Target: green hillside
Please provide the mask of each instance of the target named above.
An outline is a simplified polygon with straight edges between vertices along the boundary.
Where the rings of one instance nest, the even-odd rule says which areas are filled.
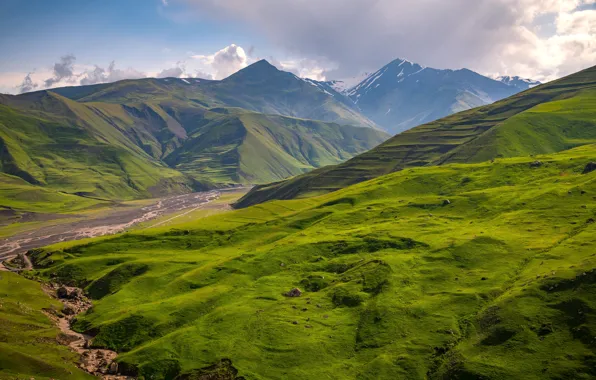
[[[345,161],[358,153],[374,147],[384,141],[387,135],[377,130],[332,124],[316,121],[250,112],[240,109],[220,109],[205,115],[209,122],[192,132],[184,143],[164,159],[172,167],[197,179],[223,183],[263,183],[279,180],[309,171],[315,168]]]
[[[596,66],[567,77],[532,89],[490,105],[459,113],[412,129],[395,136],[379,146],[340,165],[324,168],[281,182],[256,187],[238,203],[239,208],[274,199],[288,199],[326,193],[375,177],[408,167],[443,164],[453,162],[480,162],[502,157],[511,157],[556,152],[596,141]]]
[[[79,102],[49,91],[42,91],[18,96],[0,95],[0,172],[19,178],[43,189],[81,196],[106,199],[136,199],[182,193],[230,184],[263,183],[280,180],[321,166],[339,163],[379,144],[389,136],[373,128],[362,128],[277,116],[266,115],[235,108],[207,108],[202,104],[184,99],[156,96],[143,102],[136,99],[128,103]],[[69,88],[62,91],[73,97],[83,94],[89,96],[133,84],[150,95],[150,90],[142,86],[149,82],[127,81],[111,85],[92,86],[94,91],[82,88]],[[16,197],[1,198],[0,206],[11,207]]]
[[[94,345],[119,350],[121,367],[146,378],[170,379],[229,358],[245,379],[399,379],[589,379],[596,376],[596,297],[595,220],[596,171],[583,173],[587,164],[596,160],[596,143],[559,153],[533,157],[510,158],[477,164],[460,164],[406,169],[319,197],[260,205],[168,229],[152,230],[50,247],[32,255],[40,275],[83,287],[94,300],[93,311],[79,317],[75,328],[94,334]],[[300,298],[283,296],[295,286],[304,292]]]
[[[187,192],[193,188],[193,182],[179,172],[170,169],[149,155],[127,138],[125,127],[127,122],[134,123],[131,119],[118,119],[115,111],[109,119],[97,106],[82,105],[49,92],[42,92],[25,99],[18,97],[7,97],[0,100],[4,104],[8,103],[18,108],[0,105],[0,169],[4,173],[19,177],[33,185],[40,185],[70,194],[106,198],[128,199],[161,195],[168,193]]]
[[[67,380],[94,379],[76,367],[78,356],[59,344],[56,339],[59,331],[44,313],[44,309],[60,311],[62,307],[60,303],[52,300],[43,292],[39,283],[8,272],[0,272],[0,322],[2,326],[0,330],[0,379],[36,379],[40,380],[61,379]]]

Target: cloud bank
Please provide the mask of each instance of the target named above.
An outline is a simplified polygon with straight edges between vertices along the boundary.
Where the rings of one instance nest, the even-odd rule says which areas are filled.
[[[355,75],[362,71],[375,69],[398,57],[405,57],[423,64],[440,68],[455,68],[466,67],[488,74],[515,74],[546,80],[573,72],[591,65],[596,61],[595,0],[421,0],[414,2],[407,0],[253,0],[249,2],[242,0],[169,0],[193,7],[199,17],[215,18],[228,22],[240,22],[264,35],[278,48],[305,59],[332,62],[337,68],[327,69],[327,76],[343,77]]]
[[[80,85],[89,85],[103,83],[113,82],[126,79],[138,79],[146,77],[146,74],[132,68],[122,69],[117,69],[116,67],[115,61],[112,61],[106,69],[96,65],[94,69],[86,71],[76,76],[78,79],[80,76]]]

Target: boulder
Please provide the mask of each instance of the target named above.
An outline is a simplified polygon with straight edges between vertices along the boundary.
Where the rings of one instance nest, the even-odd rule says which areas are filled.
[[[82,299],[83,297],[83,293],[81,289],[77,288],[76,288],[69,292],[68,297],[69,299],[78,300]]]
[[[596,171],[596,162],[591,162],[586,165],[582,174],[586,174],[590,173],[594,171]]]
[[[444,200],[442,203],[443,206],[447,206],[451,204],[451,201],[449,200]]]
[[[62,286],[63,287],[58,288],[56,293],[58,298],[63,299],[65,299],[69,297],[69,294],[68,289]]]
[[[118,363],[114,361],[112,362],[111,362],[109,366],[108,373],[114,375],[118,373]]]
[[[74,315],[76,314],[76,310],[69,306],[65,306],[62,311],[63,313],[64,314],[69,316]]]
[[[302,291],[301,290],[297,288],[294,288],[289,291],[290,292],[285,293],[285,296],[290,297],[299,297],[302,295]]]
[[[531,163],[530,164],[530,168],[538,168],[542,166],[543,164],[543,162],[539,161],[535,161]]]

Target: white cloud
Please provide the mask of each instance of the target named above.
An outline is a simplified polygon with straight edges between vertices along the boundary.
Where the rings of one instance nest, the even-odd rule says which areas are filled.
[[[164,78],[173,77],[177,78],[184,77],[188,77],[193,76],[186,73],[186,69],[185,62],[181,61],[179,61],[174,65],[175,66],[170,68],[164,69],[155,75],[158,78]]]
[[[117,69],[114,61],[112,61],[106,70],[96,64],[94,70],[88,70],[78,75],[78,77],[81,77],[80,84],[83,85],[87,85],[113,82],[126,79],[137,79],[146,77],[146,74],[133,68]]]
[[[177,78],[183,76],[184,72],[184,70],[180,67],[175,67],[173,68],[165,69],[158,73],[156,77],[159,78],[165,78],[172,77]]]
[[[291,56],[336,63],[337,70],[324,73],[327,78],[347,77],[375,69],[398,57],[411,59],[425,65],[441,68],[468,68],[485,73],[520,74],[543,80],[571,73],[593,64],[594,47],[590,40],[596,40],[594,32],[594,0],[422,0],[414,2],[407,0],[251,0],[169,0],[194,7],[198,16],[243,24],[247,28],[261,32],[280,52]],[[549,19],[548,25],[539,25]]]
[[[326,73],[331,70],[335,69],[334,65],[327,63],[323,63],[324,60],[319,61],[311,59],[293,59],[278,61],[272,57],[267,60],[279,69],[286,71],[291,72],[300,77],[309,78],[321,81],[326,81]]]
[[[196,71],[210,75],[214,79],[222,79],[249,65],[249,59],[244,49],[238,45],[232,44],[211,55],[192,55],[191,57],[194,61],[192,65]]]
[[[562,35],[596,35],[596,10],[585,10],[571,13],[564,12],[559,14],[556,21],[557,30],[557,34]]]

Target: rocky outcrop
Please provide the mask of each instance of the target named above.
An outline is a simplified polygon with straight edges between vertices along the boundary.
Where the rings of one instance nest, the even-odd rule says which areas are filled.
[[[61,312],[54,310],[45,310],[48,317],[54,321],[61,331],[57,339],[59,343],[67,346],[73,351],[81,355],[79,363],[79,368],[103,380],[133,380],[133,377],[126,376],[119,374],[119,365],[115,360],[118,355],[115,351],[103,349],[93,348],[92,337],[76,332],[71,329],[71,324],[76,316],[85,312],[92,307],[91,301],[85,296],[83,291],[79,288],[49,284],[44,287],[45,292],[52,297],[60,300],[63,304],[63,308]]]

